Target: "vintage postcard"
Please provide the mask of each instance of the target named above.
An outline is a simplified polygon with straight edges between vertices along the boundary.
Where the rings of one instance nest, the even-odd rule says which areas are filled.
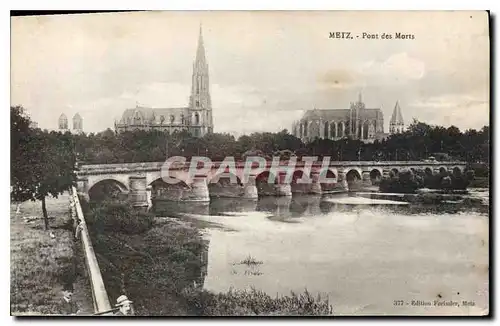
[[[136,12],[11,16],[11,118],[10,315],[105,316],[484,316],[490,315],[490,190],[490,17],[487,11],[148,11]]]

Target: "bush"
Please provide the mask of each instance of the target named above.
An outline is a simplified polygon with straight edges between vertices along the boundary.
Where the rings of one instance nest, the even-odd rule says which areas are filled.
[[[90,204],[89,209],[86,210],[85,217],[88,224],[97,232],[118,232],[128,234],[139,234],[151,229],[154,223],[154,217],[152,214],[138,210],[124,202],[104,202],[102,203]]]
[[[380,181],[380,191],[385,192],[410,193],[415,193],[416,190],[420,188],[425,188],[445,190],[464,190],[469,186],[470,182],[474,177],[474,173],[471,169],[464,174],[461,173],[457,174],[444,171],[434,175],[423,172],[419,172],[415,175],[411,172],[402,172],[397,176],[393,175],[393,178],[385,178]]]
[[[323,299],[319,296],[315,298],[306,290],[303,294],[296,294],[292,292],[290,296],[277,296],[274,298],[263,292],[255,289],[238,291],[230,289],[227,293],[214,294],[207,291],[186,291],[184,295],[190,306],[195,309],[194,314],[200,316],[250,316],[254,315],[275,316],[324,316],[333,314],[333,310],[327,299]]]

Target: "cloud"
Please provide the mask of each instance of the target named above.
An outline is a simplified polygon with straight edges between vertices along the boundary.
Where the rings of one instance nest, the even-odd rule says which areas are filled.
[[[486,92],[489,87],[489,45],[487,15],[464,12],[381,13],[295,12],[280,13],[274,12],[145,12],[138,13],[102,14],[43,17],[17,17],[12,20],[11,102],[25,106],[42,127],[56,128],[59,115],[64,112],[68,117],[79,111],[84,119],[84,128],[89,131],[99,131],[113,126],[114,119],[120,117],[125,109],[139,104],[156,107],[180,107],[188,105],[191,85],[192,64],[196,51],[199,23],[203,21],[203,30],[210,75],[215,128],[234,132],[273,131],[290,126],[300,109],[325,108],[347,108],[361,90],[367,107],[382,107],[387,125],[396,99],[401,102],[404,118],[414,117],[434,123],[455,123],[462,128],[488,121],[486,96],[476,96],[475,92]],[[328,31],[340,28],[359,30],[359,21],[363,21],[363,29],[382,30],[409,30],[417,36],[416,40],[397,42],[338,42],[328,38]],[[398,18],[404,16],[404,25]]]
[[[436,96],[414,101],[408,106],[414,108],[413,112],[418,112],[419,116],[419,120],[422,120],[428,123],[447,126],[453,125],[458,126],[464,130],[470,128],[478,129],[485,125],[489,125],[489,103],[487,94],[444,94],[446,95]]]
[[[426,67],[424,62],[418,59],[411,57],[405,52],[391,55],[387,60],[381,62],[379,61],[371,61],[367,62],[360,67],[360,73],[368,76],[377,77],[381,77],[399,80],[418,80],[423,78],[426,72]]]

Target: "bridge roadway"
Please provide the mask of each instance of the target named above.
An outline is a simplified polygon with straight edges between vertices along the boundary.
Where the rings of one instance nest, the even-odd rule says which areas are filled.
[[[210,171],[200,171],[190,180],[188,171],[190,163],[173,163],[169,169],[169,176],[180,181],[177,185],[166,185],[162,179],[162,168],[165,162],[154,162],[111,164],[80,165],[76,172],[77,176],[77,191],[89,200],[98,187],[107,184],[127,195],[129,200],[136,206],[142,206],[151,205],[151,198],[161,198],[179,201],[210,201],[210,196],[223,197],[238,197],[252,199],[267,195],[284,196],[289,196],[293,193],[310,193],[319,194],[335,190],[347,190],[358,182],[367,185],[376,184],[381,178],[389,176],[391,172],[395,174],[409,170],[416,171],[420,170],[434,174],[444,171],[464,173],[467,163],[461,162],[387,161],[380,162],[372,161],[331,161],[327,167],[323,167],[321,162],[314,162],[310,170],[306,167],[306,163],[302,161],[296,161],[292,180],[286,179],[286,171],[279,171],[275,173],[271,166],[271,161],[267,161],[264,170],[256,171],[252,170],[247,180],[243,176],[245,162],[237,162],[233,172],[237,185],[226,182],[230,178],[220,178],[222,171],[218,171],[222,162],[213,162]],[[313,182],[309,184],[299,184],[295,181],[306,173]],[[321,182],[320,175],[325,176],[331,181],[327,183]],[[282,161],[279,166],[286,166],[288,162]],[[227,168],[222,172],[229,172]]]

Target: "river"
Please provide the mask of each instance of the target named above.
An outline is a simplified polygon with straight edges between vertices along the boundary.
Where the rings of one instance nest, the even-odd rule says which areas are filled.
[[[335,315],[475,315],[488,313],[489,287],[489,192],[485,190],[471,190],[465,197],[479,198],[484,202],[479,206],[462,205],[452,202],[445,205],[418,205],[401,201],[402,196],[394,193],[390,199],[373,199],[367,194],[344,194],[317,196],[265,197],[255,201],[228,199],[213,199],[210,204],[176,204],[175,208],[163,203],[156,205],[157,215],[194,219],[204,222],[204,233],[209,242],[207,273],[203,288],[216,292],[225,292],[231,288],[240,289],[255,288],[273,295],[307,291],[329,298]]]

